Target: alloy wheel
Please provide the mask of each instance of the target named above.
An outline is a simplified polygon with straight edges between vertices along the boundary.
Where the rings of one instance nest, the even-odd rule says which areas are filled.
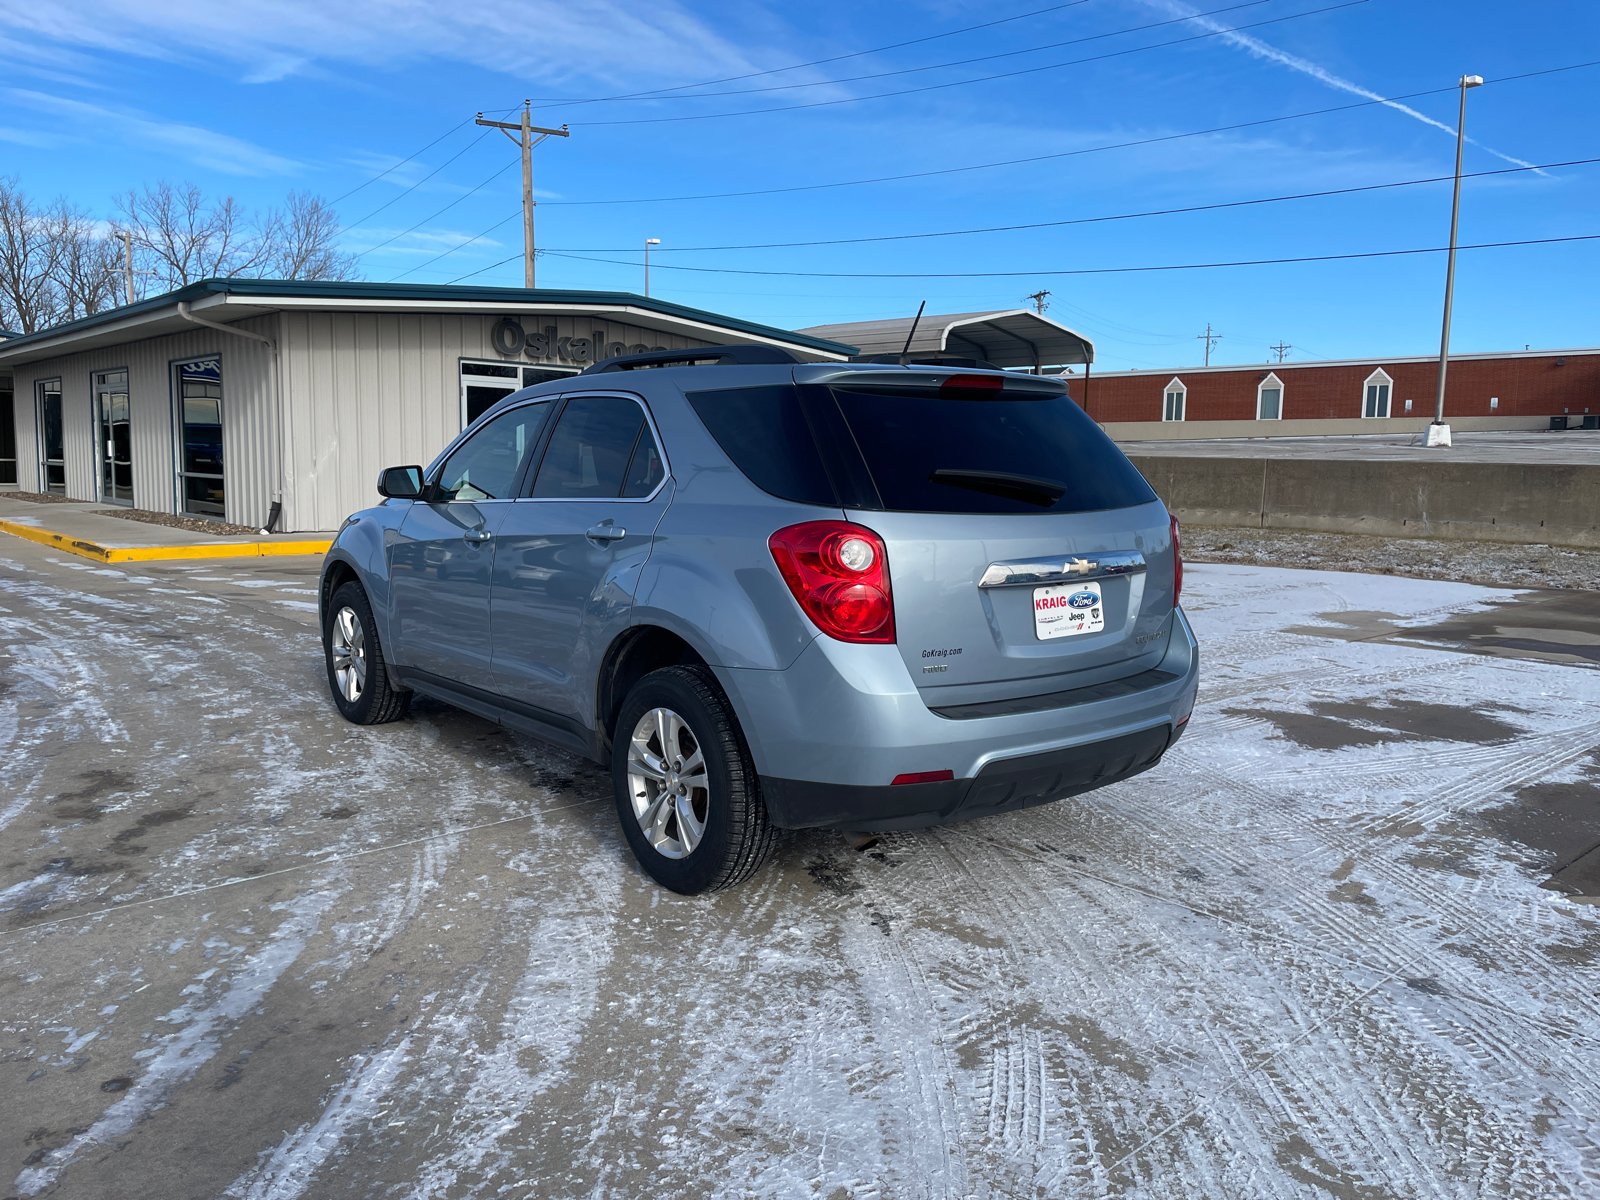
[[[657,706],[642,715],[630,736],[627,752],[627,777],[634,815],[648,843],[666,858],[681,859],[692,854],[703,838],[709,814],[710,788],[706,764],[700,745],[686,721],[673,710]]]
[[[349,606],[340,609],[333,619],[329,643],[335,678],[340,691],[347,702],[354,703],[361,697],[366,685],[367,667],[365,630],[357,613]]]

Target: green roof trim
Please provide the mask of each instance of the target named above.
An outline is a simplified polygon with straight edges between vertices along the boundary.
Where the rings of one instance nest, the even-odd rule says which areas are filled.
[[[663,316],[700,321],[736,332],[847,356],[859,352],[853,346],[627,292],[618,292],[365,282],[308,281],[232,278],[200,280],[177,290],[28,335],[5,335],[0,354],[43,340],[93,329],[103,324],[217,294],[256,298],[269,305],[274,298],[400,301],[481,302],[485,307],[515,303],[569,304],[575,306],[623,306],[655,312]]]

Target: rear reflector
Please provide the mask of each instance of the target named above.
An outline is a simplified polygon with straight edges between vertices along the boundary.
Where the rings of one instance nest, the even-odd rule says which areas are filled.
[[[949,781],[954,779],[953,770],[941,770],[897,775],[892,781],[891,786]]]

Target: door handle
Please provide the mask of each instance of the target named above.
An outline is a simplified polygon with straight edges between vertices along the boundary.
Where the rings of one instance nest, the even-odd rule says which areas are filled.
[[[493,536],[490,531],[482,530],[468,530],[463,535],[463,539],[469,543],[477,544],[489,541]]]
[[[585,536],[593,541],[606,541],[622,539],[627,536],[626,528],[608,524],[594,526],[588,529]]]

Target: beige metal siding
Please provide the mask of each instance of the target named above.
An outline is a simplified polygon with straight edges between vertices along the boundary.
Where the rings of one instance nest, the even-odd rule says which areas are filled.
[[[93,407],[92,376],[100,371],[128,370],[135,507],[160,512],[179,512],[173,363],[215,354],[221,358],[227,521],[250,525],[264,523],[277,486],[277,449],[270,349],[261,342],[207,329],[187,332],[15,366],[19,485],[27,490],[41,490],[35,383],[56,377],[62,380],[65,466],[69,498],[99,501],[100,454]],[[279,317],[270,315],[239,322],[238,326],[273,338]]]
[[[286,529],[305,531],[336,529],[347,515],[379,501],[373,485],[383,466],[430,462],[461,430],[459,361],[469,359],[541,365],[500,355],[489,342],[499,315],[285,312],[282,339],[290,471],[286,502]],[[555,326],[559,337],[591,337],[599,331],[605,340],[672,349],[689,348],[710,343],[585,316],[524,315],[520,318],[527,331]]]

